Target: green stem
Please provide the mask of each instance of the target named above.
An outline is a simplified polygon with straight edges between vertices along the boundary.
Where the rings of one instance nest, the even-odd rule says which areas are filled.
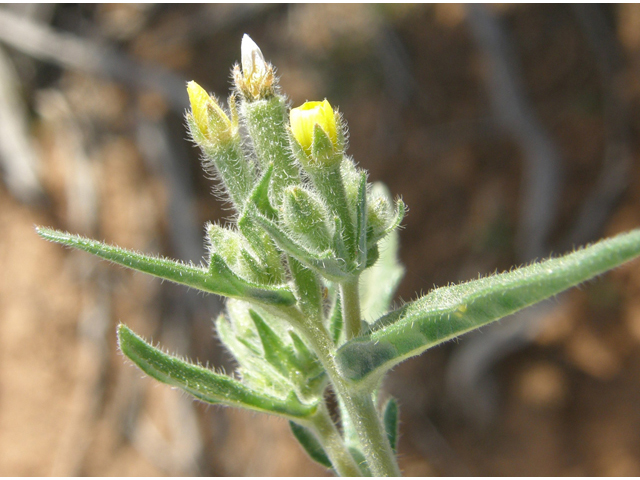
[[[339,475],[345,477],[362,476],[361,472],[350,453],[349,453],[341,436],[332,420],[325,404],[323,403],[311,420],[311,426],[318,438],[329,458],[334,468]]]
[[[359,391],[352,388],[348,382],[341,374],[335,361],[335,346],[324,326],[311,322],[306,322],[300,311],[293,307],[279,308],[281,313],[285,313],[290,319],[293,324],[297,326],[310,342],[328,374],[336,393],[345,406],[356,431],[366,459],[370,469],[375,476],[401,476],[400,471],[383,426],[372,399],[370,391]]]
[[[350,392],[340,396],[348,412],[359,439],[364,454],[368,464],[374,476],[388,476],[399,477],[401,474],[394,454],[374,403],[370,392]]]
[[[341,302],[347,341],[359,335],[361,330],[361,315],[359,293],[359,277],[356,276],[340,284]]]

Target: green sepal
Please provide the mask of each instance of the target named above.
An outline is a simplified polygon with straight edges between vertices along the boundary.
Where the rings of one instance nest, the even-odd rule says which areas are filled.
[[[330,460],[322,446],[313,433],[307,428],[292,421],[289,421],[290,428],[294,436],[312,460],[313,460],[325,467],[332,469],[333,467]]]
[[[391,447],[393,452],[397,454],[397,447],[399,428],[399,411],[397,402],[392,396],[386,403],[383,409],[383,414],[382,418],[384,427]]]
[[[350,256],[346,246],[344,242],[342,222],[338,216],[334,216],[334,228],[333,249],[337,258],[341,260],[342,264],[345,266],[340,269],[346,272],[350,272],[352,264],[350,260]]]
[[[238,228],[243,235],[248,241],[262,262],[264,271],[268,272],[276,283],[280,283],[284,278],[285,273],[281,263],[281,256],[269,236],[254,220],[249,212],[258,211],[263,215],[271,219],[277,218],[277,212],[272,206],[268,196],[269,186],[273,171],[273,165],[269,164],[266,170],[257,184],[251,193],[250,200],[247,204],[238,221]]]
[[[277,218],[278,212],[273,208],[269,199],[269,187],[273,174],[274,168],[273,163],[270,163],[264,173],[260,180],[254,188],[251,194],[251,200],[262,214],[269,218]]]
[[[396,208],[393,207],[393,201],[387,188],[382,182],[377,182],[373,184],[369,193],[367,209],[367,221],[368,233],[367,240],[370,245],[374,244],[385,236],[390,232],[398,227],[404,215],[404,205],[400,206],[400,201],[396,202]]]
[[[324,369],[322,365],[315,354],[310,350],[306,344],[295,331],[290,330],[289,333],[293,343],[294,349],[296,353],[296,364],[298,368],[302,369],[309,378],[314,377],[324,372]]]
[[[324,390],[328,381],[327,375],[321,363],[315,354],[311,352],[303,340],[291,329],[289,333],[292,340],[295,352],[296,366],[299,372],[297,377],[302,377],[304,385],[300,385],[302,395],[316,395],[320,396]]]
[[[224,345],[233,355],[240,367],[238,373],[244,384],[253,389],[274,397],[283,398],[295,391],[296,387],[289,378],[288,374],[284,374],[265,359],[263,346],[255,325],[249,314],[249,307],[246,303],[237,301],[227,302],[227,315],[221,314],[216,321],[216,329],[218,337]]]
[[[349,204],[342,178],[340,164],[329,166],[308,172],[314,186],[319,193],[324,202],[328,207],[331,214],[339,218],[342,226],[341,232],[342,241],[346,247],[348,253],[344,258],[350,262],[356,259],[356,255],[357,241],[355,231],[355,213],[353,210],[354,205]]]
[[[344,152],[336,150],[337,145],[334,145],[329,137],[319,124],[314,125],[313,140],[311,147],[311,162],[305,166],[305,169],[323,169],[337,165],[342,161],[343,153]]]
[[[296,302],[295,295],[285,286],[262,286],[253,284],[241,278],[230,269],[221,256],[215,253],[211,255],[209,270],[157,257],[149,256],[82,237],[38,226],[37,233],[47,240],[82,250],[117,264],[167,280],[211,293],[234,298],[239,298],[263,304],[289,306]]]
[[[234,379],[225,375],[218,374],[206,368],[188,363],[176,357],[169,355],[150,345],[124,325],[120,324],[118,328],[118,341],[120,349],[126,356],[148,375],[166,384],[177,387],[197,398],[208,403],[219,404],[249,409],[255,411],[274,414],[290,419],[301,418],[307,418],[314,414],[317,409],[317,405],[306,405],[298,401],[296,397],[291,395],[284,399],[272,397],[253,390]]]
[[[251,246],[253,251],[257,256],[261,263],[260,267],[270,279],[270,284],[279,284],[284,282],[286,278],[285,270],[281,261],[281,252],[279,251],[271,238],[254,219],[246,215],[246,207],[245,213],[238,221],[238,228],[242,234]],[[250,206],[255,210],[255,205]]]
[[[358,169],[353,161],[349,156],[345,156],[340,166],[340,172],[349,205],[357,205],[357,199],[360,187],[360,179],[361,169]]]
[[[509,272],[484,278],[459,285],[436,289],[420,299],[382,317],[371,328],[370,333],[351,340],[339,349],[336,359],[344,375],[351,380],[360,382],[369,378],[363,385],[371,385],[385,372],[405,359],[419,354],[431,347],[492,322],[590,279],[640,255],[640,229],[597,243],[562,257],[551,259]]]

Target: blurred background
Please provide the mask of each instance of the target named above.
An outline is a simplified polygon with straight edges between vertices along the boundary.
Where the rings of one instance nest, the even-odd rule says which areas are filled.
[[[33,232],[36,224],[71,231],[129,248],[200,263],[204,222],[228,219],[231,213],[211,195],[212,182],[203,175],[197,149],[188,141],[183,118],[187,103],[185,82],[192,79],[224,99],[230,91],[230,67],[239,60],[241,35],[248,33],[277,68],[292,104],[327,98],[342,111],[350,127],[350,152],[374,181],[384,181],[410,208],[401,237],[401,257],[408,270],[398,293],[398,303],[435,287],[506,269],[640,226],[640,8],[636,5],[577,6],[339,5],[49,5],[0,5],[0,467],[1,475],[325,475],[296,445],[284,420],[201,404],[144,377],[117,352],[114,328],[120,321],[173,352],[232,372],[234,365],[213,334],[212,320],[222,308],[221,300],[128,271],[43,241]],[[399,365],[385,384],[388,392],[400,400],[400,464],[406,475],[640,475],[640,263],[636,261],[579,288]]]

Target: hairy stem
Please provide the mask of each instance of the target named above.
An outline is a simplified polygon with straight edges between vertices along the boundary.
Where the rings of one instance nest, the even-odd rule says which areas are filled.
[[[359,288],[358,284],[359,278],[357,277],[340,284],[341,300],[343,316],[347,341],[359,335],[361,330],[361,315],[359,293]]]
[[[325,404],[323,403],[311,420],[311,425],[319,440],[323,446],[334,468],[339,475],[345,477],[362,476],[360,469],[347,449],[341,436],[332,420]]]
[[[371,391],[354,389],[342,375],[335,361],[335,346],[329,334],[323,326],[310,322],[306,322],[300,311],[292,307],[288,307],[279,310],[287,314],[293,324],[297,326],[310,342],[328,374],[335,392],[345,406],[356,431],[366,459],[370,469],[375,476],[401,476],[399,468],[371,396]]]
[[[348,412],[359,439],[364,454],[367,459],[368,464],[374,476],[390,476],[399,477],[401,474],[394,454],[372,398],[372,393],[363,391],[355,393],[348,392],[344,395],[340,395]]]

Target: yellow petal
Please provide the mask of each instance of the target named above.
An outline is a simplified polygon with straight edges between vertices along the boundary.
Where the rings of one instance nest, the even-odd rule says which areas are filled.
[[[315,125],[319,125],[335,146],[337,143],[337,128],[334,111],[326,99],[323,101],[307,102],[301,106],[291,110],[290,115],[290,122],[292,131],[295,138],[307,154],[311,153],[311,148],[313,141],[313,134]]]
[[[208,109],[207,105],[211,102],[211,98],[207,92],[198,84],[194,80],[187,83],[187,91],[189,98],[193,117],[196,125],[202,134],[206,136],[208,132]]]

